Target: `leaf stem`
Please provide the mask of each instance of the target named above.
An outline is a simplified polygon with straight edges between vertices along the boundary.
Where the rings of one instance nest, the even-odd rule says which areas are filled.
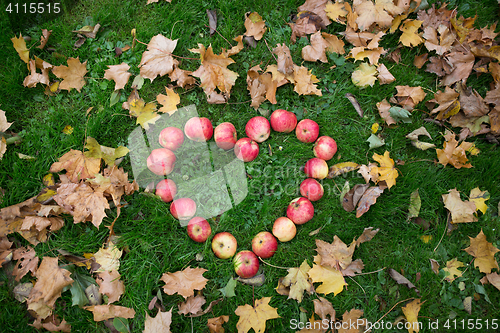
[[[277,266],[270,264],[266,262],[259,256],[260,257],[258,257],[260,261],[261,261],[265,264],[272,267],[280,269],[288,270],[288,268]]]

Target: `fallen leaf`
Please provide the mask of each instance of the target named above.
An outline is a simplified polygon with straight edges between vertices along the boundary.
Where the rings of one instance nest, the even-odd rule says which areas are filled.
[[[286,75],[288,74],[292,74],[294,70],[294,65],[290,52],[289,48],[284,43],[282,44],[277,44],[277,46],[271,51],[278,57],[277,60],[277,68],[278,72],[279,72]]]
[[[28,64],[29,60],[29,51],[26,46],[26,43],[21,33],[19,37],[20,38],[15,37],[11,38],[11,40],[13,44],[13,46],[19,55],[21,59],[21,60]]]
[[[299,303],[302,301],[304,292],[312,293],[314,292],[314,288],[308,277],[308,273],[311,268],[308,264],[305,259],[299,268],[288,268],[288,275],[282,280],[282,284],[286,287],[291,288],[287,299],[296,299]]]
[[[23,82],[23,86],[30,88],[35,87],[39,83],[47,85],[49,85],[50,80],[48,74],[48,69],[42,69],[42,73],[41,74],[36,72],[36,67],[35,60],[29,60],[30,75],[26,76],[26,77]]]
[[[255,40],[259,40],[262,39],[263,35],[265,32],[267,28],[266,27],[265,22],[262,18],[257,12],[254,12],[247,15],[244,23],[246,30],[247,31],[243,34],[246,36],[250,36],[254,37]]]
[[[169,295],[177,293],[181,295],[186,299],[191,296],[194,296],[194,290],[200,290],[204,288],[208,280],[203,277],[203,273],[208,270],[201,268],[193,268],[187,267],[186,269],[172,273],[167,272],[162,275],[161,280],[166,283],[163,287],[164,292]]]
[[[338,326],[341,328],[337,331],[340,333],[352,333],[365,332],[367,327],[368,323],[367,319],[360,319],[361,316],[363,316],[363,310],[353,309],[349,311],[345,311],[342,317],[342,322],[340,322]]]
[[[76,31],[72,31],[72,32],[77,33],[83,35],[88,38],[95,38],[98,31],[101,25],[99,24],[97,24],[93,26],[84,26],[80,29]]]
[[[389,71],[384,64],[378,64],[377,67],[377,73],[378,71],[377,80],[378,78],[380,84],[388,84],[393,82],[396,80],[395,78]]]
[[[232,278],[231,276],[228,282],[225,287],[219,289],[223,296],[228,298],[236,296],[234,291],[237,284],[237,280]]]
[[[104,78],[108,80],[115,80],[115,86],[114,90],[123,89],[128,82],[129,79],[132,74],[127,71],[131,68],[128,64],[124,62],[118,65],[108,65],[108,69],[105,71]]]
[[[414,109],[416,105],[422,101],[425,98],[426,94],[422,88],[420,87],[400,86],[396,86],[397,92],[396,96],[399,104],[404,108],[410,111]]]
[[[469,196],[469,201],[473,202],[476,206],[476,210],[478,210],[485,214],[487,210],[487,206],[484,202],[489,199],[490,195],[488,191],[482,191],[477,187],[473,189],[472,189]]]
[[[206,302],[205,298],[201,295],[196,295],[198,296],[191,296],[186,299],[186,301],[179,304],[179,309],[178,313],[186,315],[191,314],[196,314],[200,312],[202,312],[202,307]]]
[[[497,262],[495,259],[495,253],[499,252],[500,250],[495,247],[492,243],[488,242],[485,235],[481,228],[481,232],[474,238],[469,236],[470,242],[470,246],[463,250],[474,257],[474,266],[479,268],[480,272],[488,274],[492,272],[490,271],[495,268],[499,271],[499,267]]]
[[[34,322],[29,325],[39,329],[45,328],[47,331],[56,332],[71,332],[71,325],[68,324],[64,319],[60,322],[59,318],[55,315],[49,317],[42,320],[40,317],[36,318]]]
[[[363,195],[369,187],[369,184],[356,184],[353,188],[345,194],[342,203],[343,208],[348,212],[352,212],[355,208],[359,201],[362,197]]]
[[[12,273],[16,281],[20,281],[22,277],[24,277],[30,271],[34,277],[38,266],[39,258],[37,257],[34,249],[29,246],[26,248],[22,247],[15,249],[12,253],[12,260],[17,261]]]
[[[174,82],[176,81],[178,86],[183,88],[196,84],[196,81],[193,76],[191,76],[192,72],[191,71],[183,70],[176,66],[175,67],[174,69],[169,75],[170,80]]]
[[[372,149],[380,147],[384,145],[385,145],[385,140],[379,135],[377,135],[372,133],[368,139],[366,140],[369,144],[369,149]]]
[[[370,241],[379,231],[380,230],[379,228],[375,229],[372,228],[374,227],[367,227],[369,228],[365,228],[363,232],[360,236],[356,241],[356,246],[358,246],[363,243],[366,242]]]
[[[81,89],[85,84],[84,76],[88,72],[86,67],[87,61],[81,63],[78,57],[76,58],[68,58],[67,62],[68,66],[61,65],[59,66],[53,67],[52,71],[54,75],[64,80],[59,84],[59,89],[62,89],[70,91],[74,87],[79,93]]]
[[[362,108],[361,107],[360,103],[359,103],[354,95],[350,93],[346,93],[345,96],[351,103],[360,117],[362,118],[364,114],[364,112]]]
[[[308,11],[317,14],[321,19],[321,24],[325,27],[329,25],[331,23],[325,11],[328,1],[326,0],[306,0],[302,5],[298,7],[298,12],[304,11]]]
[[[216,10],[211,10],[207,9],[206,12],[208,17],[210,30],[210,36],[212,36],[216,33],[217,25],[217,17]]]
[[[415,289],[415,290],[418,296],[419,294],[419,292],[415,285],[412,283],[405,277],[393,269],[389,267],[388,271],[389,275],[399,284],[401,284],[405,285],[410,289]]]
[[[408,219],[414,218],[419,216],[419,214],[421,206],[421,200],[419,194],[419,189],[417,189],[411,193],[410,198],[410,202]]]
[[[500,290],[500,276],[498,273],[494,272],[495,273],[490,273],[485,276],[490,284],[491,284],[499,290]]]
[[[416,299],[411,302],[407,303],[406,306],[405,306],[401,308],[405,316],[407,321],[407,326],[405,323],[405,328],[407,328],[409,333],[418,332],[420,331],[419,328],[422,325],[419,325],[418,318],[418,314],[423,303],[420,302],[420,299]]]
[[[439,274],[439,267],[440,267],[438,262],[437,261],[433,259],[429,259],[431,264],[431,268],[432,270],[436,275]]]
[[[364,31],[368,30],[374,24],[378,25],[381,29],[390,27],[394,18],[384,9],[384,2],[379,0],[374,3],[371,1],[362,1],[357,3],[353,8],[358,15],[356,22],[360,31]]]
[[[329,169],[328,178],[332,178],[342,174],[344,174],[351,171],[357,170],[360,166],[359,164],[352,162],[342,162],[344,163],[339,163],[334,165]]]
[[[85,179],[94,177],[98,172],[99,174],[101,160],[98,158],[86,158],[82,152],[78,150],[71,150],[65,154],[60,158],[58,162],[53,163],[50,168],[50,172],[58,172],[62,170],[67,170],[66,175],[72,183],[76,183],[80,181]]]
[[[447,266],[443,268],[443,271],[447,273],[446,274],[445,280],[451,283],[453,281],[458,277],[461,277],[463,272],[457,269],[460,267],[464,267],[463,263],[457,260],[457,258],[454,258],[454,259],[447,261],[446,265]]]
[[[255,306],[251,306],[247,304],[240,306],[239,305],[235,311],[235,314],[240,317],[236,326],[238,330],[238,333],[244,333],[248,332],[252,327],[256,333],[264,333],[266,326],[266,321],[270,319],[280,318],[276,309],[268,305],[272,297],[263,297],[263,298],[255,300]]]
[[[375,153],[372,158],[381,165],[375,170],[378,172],[379,176],[376,183],[380,183],[382,181],[386,181],[387,185],[389,189],[396,184],[396,179],[398,176],[398,172],[394,165],[394,160],[389,157],[389,152],[385,150],[384,155],[379,155]]]
[[[106,271],[104,272],[100,272],[97,277],[96,281],[99,286],[99,292],[104,295],[108,296],[108,304],[118,301],[125,290],[125,285],[120,279],[120,274],[116,271]]]
[[[468,201],[462,201],[460,198],[460,193],[455,189],[448,190],[448,194],[443,194],[442,196],[445,207],[450,211],[451,215],[451,223],[460,223],[477,222],[477,218],[474,214],[476,211],[476,207],[474,202]]]
[[[135,314],[135,310],[134,309],[116,305],[112,304],[106,305],[98,305],[83,307],[87,310],[93,312],[93,320],[97,322],[107,320],[107,319],[120,317],[121,318],[134,318]]]
[[[148,130],[150,125],[155,123],[160,117],[156,112],[156,104],[153,102],[145,103],[142,98],[134,98],[128,102],[130,115],[137,118],[136,123],[141,125],[144,129]]]
[[[345,54],[344,46],[345,44],[342,40],[337,37],[337,36],[323,32],[321,34],[327,44],[326,52],[333,53],[341,54]]]
[[[414,47],[422,43],[423,40],[418,32],[418,30],[421,26],[423,22],[418,20],[407,19],[402,23],[404,24],[398,28],[404,33],[400,37],[400,42],[405,46],[410,47]]]
[[[334,322],[336,313],[332,305],[329,301],[324,298],[318,296],[318,299],[313,300],[314,306],[314,312],[318,315],[319,315],[322,320],[329,319],[329,321]]]
[[[143,333],[170,333],[170,327],[172,320],[172,309],[166,312],[158,311],[157,315],[153,318],[149,316],[146,311],[145,328]]]
[[[253,286],[261,286],[264,284],[265,280],[265,275],[264,273],[260,273],[251,278],[244,278],[238,277],[237,280],[238,281],[244,284],[250,285]]]
[[[379,114],[389,126],[393,124],[396,124],[396,122],[391,116],[389,112],[391,105],[385,99],[382,101],[377,103],[377,108],[379,112]]]
[[[210,333],[224,333],[225,331],[223,327],[221,326],[225,323],[229,321],[229,316],[225,315],[214,318],[209,318],[207,323]]]
[[[163,76],[171,73],[178,64],[178,61],[174,59],[172,54],[177,44],[177,40],[172,40],[160,34],[158,34],[151,39],[147,46],[147,50],[143,54],[139,65],[141,77],[148,78],[152,81],[158,76]]]
[[[453,64],[453,68],[450,73],[444,76],[441,82],[441,84],[445,86],[449,86],[456,82],[466,80],[469,76],[472,70],[474,64],[475,58],[474,54],[471,52],[463,52],[458,51],[454,52],[451,52],[445,56],[449,64],[450,63]]]
[[[310,279],[314,282],[321,282],[323,283],[316,288],[316,292],[325,294],[334,293],[335,296],[342,291],[345,285],[347,285],[343,276],[341,272],[334,268],[322,266],[316,262],[308,273]],[[321,260],[315,260],[320,262]]]
[[[171,116],[173,114],[177,111],[177,105],[180,104],[180,96],[172,89],[165,87],[165,88],[167,95],[165,95],[161,94],[157,95],[157,102],[163,106],[157,111],[163,113],[167,113]]]
[[[378,186],[372,186],[365,191],[363,195],[359,201],[356,213],[356,217],[358,218],[368,211],[371,206],[375,203],[377,198],[383,193],[384,189]]]
[[[42,35],[40,39],[40,45],[36,48],[43,49],[48,41],[48,39],[50,36],[52,32],[52,30],[42,29]]]
[[[361,63],[353,72],[351,76],[352,81],[356,86],[360,87],[373,86],[376,80],[377,80],[376,76],[378,73],[376,67],[367,63]]]
[[[305,37],[309,34],[315,33],[325,27],[323,23],[322,18],[318,14],[308,10],[302,10],[297,13],[296,19],[294,23],[289,24],[292,29],[291,42],[295,44],[297,37]],[[305,1],[311,1],[307,0]],[[324,1],[320,0],[318,1]]]
[[[322,96],[322,92],[316,87],[315,83],[319,82],[316,76],[312,74],[312,71],[307,68],[303,66],[296,66],[295,64],[293,73],[294,85],[295,85],[294,90],[296,92],[300,95],[313,95]]]
[[[321,32],[318,31],[310,36],[310,44],[302,48],[302,58],[307,61],[311,61],[314,62],[318,60],[326,64],[328,61],[326,57],[326,49],[330,46],[327,42],[322,36]]]
[[[97,273],[104,272],[110,272],[115,271],[117,272],[120,266],[120,259],[122,255],[123,251],[119,250],[117,246],[110,240],[107,247],[101,247],[93,256],[97,264],[101,265],[96,271]]]
[[[468,158],[466,156],[466,152],[472,145],[472,143],[462,141],[460,145],[458,145],[458,141],[456,141],[454,133],[446,130],[444,137],[445,141],[443,145],[443,149],[435,149],[438,157],[439,163],[445,166],[448,164],[452,164],[455,168],[459,169],[463,167],[466,168],[470,168],[473,166],[468,162]]]
[[[328,17],[333,21],[337,22],[338,23],[345,24],[345,22],[348,12],[345,8],[344,3],[342,2],[337,2],[333,3],[328,1],[325,7],[325,12]]]
[[[331,244],[321,240],[316,239],[316,244],[317,248],[316,250],[321,257],[321,265],[337,269],[339,271],[348,267],[352,261],[352,256],[354,252],[356,246],[355,242],[351,243],[349,247],[339,238],[335,235],[332,243]]]

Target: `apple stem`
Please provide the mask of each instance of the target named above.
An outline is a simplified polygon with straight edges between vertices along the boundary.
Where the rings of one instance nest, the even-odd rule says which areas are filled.
[[[288,270],[289,268],[277,266],[270,264],[266,262],[260,257],[258,257],[260,261],[261,261],[265,264],[272,267],[280,269]]]

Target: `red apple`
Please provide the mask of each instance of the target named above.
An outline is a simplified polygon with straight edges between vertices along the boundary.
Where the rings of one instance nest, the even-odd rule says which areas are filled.
[[[265,118],[261,116],[257,116],[250,119],[247,123],[245,127],[246,135],[251,139],[259,143],[263,142],[269,137],[270,133],[270,125],[269,121]]]
[[[259,152],[259,146],[256,142],[249,138],[240,138],[236,143],[234,149],[235,154],[237,158],[245,162],[249,162],[252,161],[258,156]]]
[[[162,130],[159,135],[159,142],[161,146],[170,150],[174,151],[182,145],[184,141],[184,134],[182,130],[176,127],[167,127]]]
[[[307,177],[319,179],[325,179],[329,172],[329,170],[328,166],[325,160],[318,158],[312,158],[306,162],[304,169],[304,171],[307,176]]]
[[[259,269],[259,260],[257,257],[252,251],[245,250],[239,252],[233,259],[234,268],[237,275],[242,278],[250,278],[256,275]]]
[[[174,218],[181,220],[187,220],[191,218],[195,215],[196,211],[196,203],[192,199],[188,198],[180,198],[173,201],[170,206],[170,211]]]
[[[301,195],[307,198],[311,201],[315,201],[319,200],[323,196],[324,192],[323,186],[316,180],[312,178],[307,178],[301,183],[300,187],[300,191]]]
[[[235,237],[231,233],[227,232],[222,232],[215,235],[212,240],[212,249],[214,253],[218,258],[223,259],[227,259],[233,256],[236,252],[237,246],[237,242]]]
[[[155,194],[159,196],[165,202],[171,202],[175,196],[177,192],[177,188],[175,183],[173,180],[169,179],[162,179],[156,186],[156,190]]]
[[[150,154],[147,159],[147,166],[149,170],[158,175],[167,175],[171,173],[174,168],[176,160],[176,157],[174,153],[168,149],[164,148],[159,148],[153,150]]]
[[[293,221],[286,217],[279,217],[274,222],[272,231],[273,235],[277,238],[282,242],[286,242],[289,241],[295,237],[296,233],[296,226],[294,222],[293,224]]]
[[[317,139],[317,140],[314,145],[313,150],[314,155],[318,158],[322,159],[326,161],[330,160],[333,157],[337,150],[337,146],[336,141],[332,138],[328,136],[322,136]]]
[[[299,197],[291,201],[291,202],[287,208],[286,215],[291,220],[296,224],[303,224],[311,220],[314,214],[314,208],[311,202],[307,198],[303,197]]]
[[[211,227],[207,220],[201,217],[193,217],[188,223],[187,228],[187,232],[189,237],[193,240],[200,243],[205,242],[211,234]]]
[[[233,148],[237,140],[237,135],[236,130],[233,124],[228,122],[223,122],[216,127],[214,131],[214,139],[218,147],[222,149],[227,150]]]
[[[259,233],[253,238],[252,243],[252,251],[258,256],[262,258],[269,258],[273,256],[277,249],[278,244],[276,239],[270,232],[264,231]]]
[[[187,137],[192,140],[198,142],[203,142],[207,141],[212,137],[213,133],[213,128],[212,124],[208,118],[204,117],[194,117],[189,119],[186,123],[184,127],[184,131]]]
[[[303,119],[298,123],[295,132],[296,130],[296,135],[299,141],[306,143],[314,142],[318,137],[319,133],[319,126],[315,121],[308,119]]]
[[[282,109],[276,109],[271,115],[270,120],[271,126],[273,130],[279,132],[288,133],[292,132],[295,128],[297,124],[297,119],[296,115],[292,112]]]

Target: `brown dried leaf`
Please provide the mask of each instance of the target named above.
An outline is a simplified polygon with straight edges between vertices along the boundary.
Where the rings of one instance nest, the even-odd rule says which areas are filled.
[[[15,276],[15,280],[18,281],[30,271],[31,271],[32,275],[35,275],[38,265],[39,259],[36,255],[35,250],[29,246],[27,248],[23,247],[15,249],[13,253],[12,259],[17,261],[16,265],[13,270],[13,275]]]
[[[225,323],[229,321],[229,316],[225,315],[214,318],[209,318],[207,323],[210,333],[224,333],[225,331],[223,327],[221,326]]]
[[[285,75],[292,74],[294,70],[294,66],[295,66],[292,59],[289,48],[283,43],[284,44],[278,44],[277,47],[272,50],[273,54],[277,55],[278,59],[277,60],[277,71]]]
[[[36,72],[36,67],[35,60],[30,60],[29,62],[30,74],[24,79],[23,84],[26,87],[30,88],[35,87],[39,83],[43,84],[48,85],[50,81],[48,74],[48,69],[42,69],[42,73],[41,74]]]
[[[172,54],[177,44],[177,40],[172,40],[159,34],[152,38],[148,44],[147,49],[143,54],[139,65],[140,71],[140,75],[144,78],[148,78],[152,81],[158,76],[163,76],[171,73],[178,64],[178,61],[173,58]]]
[[[163,287],[165,294],[172,295],[176,293],[182,295],[186,299],[189,297],[194,295],[194,290],[200,290],[204,288],[208,280],[203,277],[203,273],[208,270],[201,268],[193,268],[187,267],[186,269],[172,273],[164,273],[161,278],[162,281],[165,282],[165,286]]]
[[[83,307],[87,310],[93,312],[93,320],[97,322],[98,321],[103,321],[112,318],[120,317],[123,318],[134,318],[135,314],[135,310],[134,309],[116,305],[112,304],[106,305],[98,305]]]
[[[463,250],[474,257],[474,266],[479,268],[480,272],[489,274],[493,268],[499,270],[499,266],[495,258],[495,254],[500,251],[492,243],[488,242],[485,235],[481,229],[480,233],[474,238],[469,236],[470,242],[470,246]]]
[[[254,13],[247,13],[246,18],[244,23],[246,30],[247,31],[243,34],[246,36],[252,36],[255,40],[259,40],[262,39],[263,35],[266,31],[267,29],[265,23],[265,22],[262,18],[257,12],[252,12]]]
[[[176,66],[175,66],[174,70],[169,74],[169,77],[171,81],[177,81],[177,86],[184,88],[195,84],[196,80],[191,76],[192,72],[191,71],[183,70]]]
[[[322,92],[316,87],[315,83],[319,82],[316,76],[312,74],[312,71],[307,68],[303,66],[298,66],[294,65],[293,79],[295,87],[294,90],[296,92],[300,95],[313,95],[322,96]]]
[[[326,64],[328,61],[326,57],[326,50],[329,46],[326,40],[321,36],[320,30],[310,36],[310,45],[305,46],[302,50],[302,58],[307,61],[312,61],[314,62],[318,60]]]
[[[381,187],[377,186],[373,186],[368,189],[365,192],[361,198],[358,204],[358,207],[356,213],[356,217],[358,218],[368,211],[371,206],[375,203],[377,198],[382,194],[384,190]]]
[[[71,182],[76,183],[80,181],[89,178],[93,178],[100,170],[101,158],[89,158],[85,157],[81,151],[72,149],[60,158],[58,162],[53,163],[50,168],[50,172],[58,172],[62,170],[67,170],[66,175]]]
[[[108,69],[105,71],[104,78],[108,80],[115,80],[115,86],[114,90],[123,89],[128,82],[129,78],[132,74],[128,71],[130,68],[130,66],[124,62],[118,65],[108,65]]]
[[[321,265],[337,269],[339,271],[348,267],[352,261],[352,257],[357,243],[353,242],[349,247],[341,240],[335,235],[332,244],[328,243],[321,240],[316,239],[316,244],[317,248],[316,250],[321,257]]]
[[[456,51],[449,53],[446,57],[448,63],[453,64],[453,68],[451,72],[445,76],[441,82],[442,85],[449,86],[454,83],[460,81],[465,82],[471,72],[474,65],[475,57],[473,53],[467,52]]]
[[[336,313],[332,305],[329,301],[324,298],[318,296],[318,299],[313,300],[314,306],[314,312],[318,315],[319,315],[322,320],[328,319],[329,321],[334,322]]]
[[[186,315],[191,314],[196,314],[202,312],[202,307],[206,302],[205,298],[201,295],[196,295],[198,296],[191,296],[187,298],[185,302],[181,303],[178,304],[179,309],[178,313]]]
[[[393,269],[389,267],[388,271],[389,275],[399,284],[401,284],[405,285],[410,289],[415,289],[415,290],[418,296],[419,294],[418,288],[417,290],[415,286],[415,285],[410,282],[409,280],[399,273]]]
[[[111,271],[100,272],[97,276],[96,281],[99,286],[100,286],[99,291],[102,294],[108,296],[108,304],[118,301],[125,290],[125,286],[123,282],[124,281],[120,281],[120,274],[115,270]]]
[[[40,45],[36,48],[43,49],[48,41],[48,39],[50,36],[52,32],[52,30],[42,29],[42,35],[40,39]]]
[[[337,36],[323,32],[321,34],[327,44],[326,52],[341,54],[345,54],[344,46],[345,44],[342,40],[337,37]]]
[[[471,148],[472,144],[464,141],[459,145],[455,138],[455,134],[447,130],[444,135],[445,141],[443,145],[443,149],[435,149],[438,157],[439,163],[445,166],[448,164],[452,164],[455,168],[459,169],[463,167],[466,168],[471,168],[472,166],[468,161],[468,159],[466,155],[466,151]]]
[[[476,212],[476,207],[474,202],[468,201],[463,202],[460,198],[460,193],[455,189],[450,189],[448,194],[442,195],[443,201],[446,208],[450,211],[451,215],[451,223],[458,223],[477,222],[477,218],[474,213]]]

